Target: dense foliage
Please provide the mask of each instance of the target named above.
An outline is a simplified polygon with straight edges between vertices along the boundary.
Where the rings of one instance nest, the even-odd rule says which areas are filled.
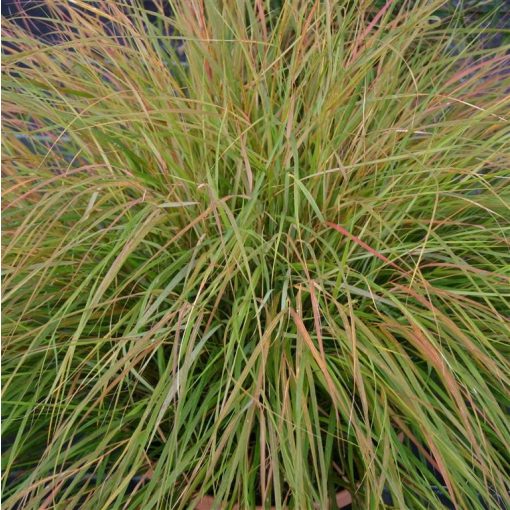
[[[4,22],[3,255],[3,501],[5,509],[193,509],[206,494],[212,496],[218,508],[334,508],[335,494],[347,489],[357,509],[393,508],[436,509],[446,500],[460,509],[509,508],[510,376],[510,210],[509,47],[486,48],[483,28],[435,16],[441,1],[394,2],[289,0],[277,11],[265,0],[192,0],[175,3],[172,16],[148,12],[127,2],[75,2],[75,10],[47,1],[58,36],[50,43],[35,38],[19,24]],[[176,40],[183,41],[186,63],[178,53]]]

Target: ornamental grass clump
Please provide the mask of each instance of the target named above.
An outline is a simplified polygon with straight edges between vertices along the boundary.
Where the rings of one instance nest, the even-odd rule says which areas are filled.
[[[210,502],[213,508],[329,509],[352,498],[353,508],[441,509],[445,501],[459,509],[510,508],[509,484],[510,328],[510,67],[509,46],[485,48],[481,29],[436,16],[441,1],[289,0],[278,5],[267,0],[182,0],[150,13],[131,1],[48,2],[53,32],[47,39],[34,38],[22,22],[4,21],[3,94],[3,503],[5,509],[192,509]]]

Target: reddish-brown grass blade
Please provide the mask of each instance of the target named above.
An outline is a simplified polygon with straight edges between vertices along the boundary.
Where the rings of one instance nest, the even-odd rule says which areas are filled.
[[[371,254],[387,264],[391,266],[400,271],[402,271],[400,267],[376,250],[363,241],[358,237],[354,235],[347,230],[343,227],[337,224],[330,222],[325,222],[329,227],[336,230],[360,246]]]

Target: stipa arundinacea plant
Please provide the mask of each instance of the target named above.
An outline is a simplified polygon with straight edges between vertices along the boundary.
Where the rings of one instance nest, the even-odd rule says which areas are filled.
[[[441,2],[397,2],[288,0],[277,9],[265,0],[201,0],[176,2],[169,13],[148,13],[131,2],[76,2],[48,4],[55,28],[51,43],[35,39],[18,23],[4,22],[3,259],[3,498],[5,509],[191,509],[209,499],[215,508],[335,508],[335,494],[347,490],[355,508],[440,509],[445,500],[458,509],[509,508],[510,251],[509,48],[483,49],[477,27],[466,28],[434,15]],[[176,48],[182,43],[187,62],[182,63]]]

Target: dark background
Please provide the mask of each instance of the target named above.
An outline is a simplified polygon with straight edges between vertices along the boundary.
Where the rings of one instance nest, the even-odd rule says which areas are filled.
[[[465,25],[477,24],[497,9],[496,14],[488,18],[484,23],[487,27],[510,30],[510,0],[447,0],[437,14],[443,17],[449,16],[458,9],[462,10],[462,19]],[[51,25],[43,20],[34,18],[43,18],[48,16],[47,10],[41,5],[44,0],[2,0],[1,5],[1,15],[12,18],[24,10],[31,16],[30,29],[34,35],[46,37],[51,30]],[[164,0],[131,0],[132,2],[145,7],[150,10],[156,10],[155,3],[166,5],[165,11],[170,14],[168,3]],[[498,45],[510,42],[510,34],[500,33],[493,36],[493,44]],[[382,6],[386,0],[373,0],[375,9]],[[273,0],[272,5],[277,9],[283,0]],[[58,0],[63,4],[67,4],[67,0]],[[396,0],[397,7],[402,0]]]

